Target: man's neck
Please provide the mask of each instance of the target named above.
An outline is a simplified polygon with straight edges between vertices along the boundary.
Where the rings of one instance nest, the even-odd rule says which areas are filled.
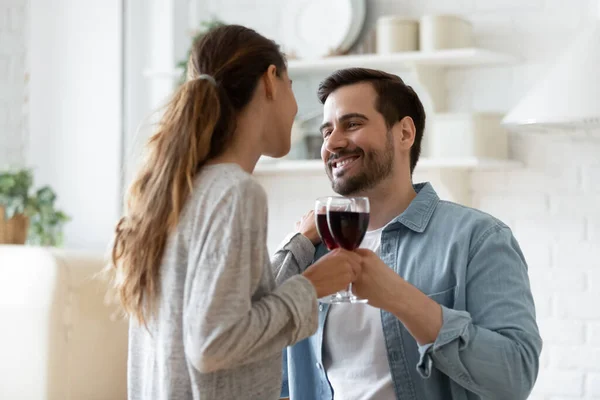
[[[376,187],[364,194],[369,198],[370,208],[370,214],[368,230],[375,230],[384,226],[399,215],[406,210],[417,194],[415,191],[411,181],[408,180],[404,182],[382,182]]]

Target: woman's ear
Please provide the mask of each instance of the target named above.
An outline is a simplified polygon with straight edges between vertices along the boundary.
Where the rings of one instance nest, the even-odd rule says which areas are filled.
[[[267,99],[271,100],[275,98],[277,89],[276,80],[280,78],[277,75],[277,69],[275,65],[270,65],[265,73],[264,72],[263,78],[265,90],[265,95]]]

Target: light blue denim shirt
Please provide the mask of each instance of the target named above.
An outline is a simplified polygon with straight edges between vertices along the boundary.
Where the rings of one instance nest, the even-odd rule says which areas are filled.
[[[420,346],[395,316],[382,310],[381,317],[392,378],[398,400],[498,399],[517,400],[527,398],[537,378],[542,342],[535,319],[535,309],[528,277],[526,261],[510,229],[500,221],[485,213],[440,199],[429,183],[415,185],[417,196],[403,213],[390,222],[382,232],[380,254],[383,261],[399,275],[440,304],[443,312],[443,325],[434,343]],[[319,328],[316,334],[288,348],[284,355],[284,380],[281,397],[291,396],[291,400],[330,400],[334,395],[323,367],[323,330],[329,307],[323,303],[319,308]],[[303,270],[327,251],[322,245],[316,248],[304,236],[296,234],[286,241],[272,259],[278,283]]]

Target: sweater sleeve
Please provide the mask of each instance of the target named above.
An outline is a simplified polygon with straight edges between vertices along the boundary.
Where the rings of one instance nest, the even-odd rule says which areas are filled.
[[[305,271],[312,262],[315,254],[315,248],[311,241],[299,233],[292,233],[286,237],[282,243],[277,249],[271,260],[272,264],[272,268],[278,285],[282,283],[289,278]]]
[[[318,319],[316,291],[310,282],[301,275],[294,276],[272,291],[258,296],[256,292],[259,283],[265,281],[265,273],[272,282],[272,273],[266,244],[267,226],[267,201],[265,192],[258,183],[249,179],[229,189],[217,206],[215,211],[201,229],[196,229],[189,250],[188,279],[192,280],[191,289],[184,308],[184,335],[186,356],[199,372],[204,373],[233,368],[273,356],[288,346],[313,334],[317,328]]]

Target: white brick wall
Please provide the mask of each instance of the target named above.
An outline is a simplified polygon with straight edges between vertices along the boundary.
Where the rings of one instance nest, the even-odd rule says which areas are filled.
[[[600,322],[589,322],[587,325],[588,330],[587,331],[587,341],[590,345],[595,346],[600,346]]]
[[[511,156],[525,164],[523,169],[472,173],[471,181],[474,205],[501,218],[513,228],[528,261],[540,328],[545,342],[539,379],[530,399],[547,400],[600,398],[600,248],[600,159],[600,132],[542,132],[534,134],[512,134],[510,140]],[[385,14],[403,14],[417,17],[426,13],[456,13],[471,19],[479,46],[513,53],[523,58],[524,63],[514,66],[450,71],[447,76],[449,110],[508,111],[576,35],[579,29],[595,16],[595,0],[578,0],[567,2],[560,0],[426,0],[369,0],[367,24],[370,29],[379,16]],[[312,205],[317,190],[301,193],[275,195],[270,200],[271,214],[279,220],[272,226],[279,230],[282,223],[289,225]],[[277,26],[267,19],[254,16],[266,7],[277,8],[273,0],[260,0],[261,6],[243,11],[252,15],[235,14],[236,21],[248,24],[261,31],[277,35]],[[315,80],[307,83],[295,81],[294,85],[301,109],[314,107]],[[234,0],[210,2],[210,12],[218,14],[221,7],[231,16]],[[323,185],[322,180],[304,176],[305,183]]]
[[[557,395],[572,396],[569,398],[581,398],[584,393],[583,388],[584,376],[578,372],[572,371],[549,371],[546,373],[541,375],[538,379],[536,398],[540,399],[544,399],[543,395]]]
[[[600,159],[596,165],[584,166],[582,169],[582,186],[584,190],[588,193],[600,193],[600,185],[598,185],[598,176],[600,176]]]
[[[600,398],[600,373],[592,373],[587,376],[586,384],[585,389],[589,397],[596,399]]]
[[[24,164],[28,135],[27,108],[27,77],[26,70],[27,56],[28,4],[28,0],[1,0],[0,5],[0,168],[8,166],[20,166]]]
[[[564,369],[575,370],[582,368],[588,369],[592,371],[600,371],[600,365],[597,360],[600,360],[600,348],[594,348],[591,349],[586,346],[575,346],[571,345],[565,346],[558,346],[548,345],[546,350],[553,367]]]

